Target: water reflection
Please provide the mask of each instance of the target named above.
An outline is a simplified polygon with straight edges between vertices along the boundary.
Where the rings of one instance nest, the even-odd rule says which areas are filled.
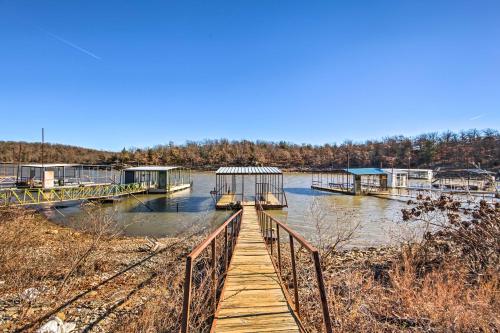
[[[231,215],[231,211],[215,211],[213,200],[209,193],[213,185],[214,177],[212,173],[193,173],[193,188],[168,195],[164,194],[139,195],[128,197],[123,197],[118,201],[112,204],[104,204],[106,212],[113,214],[119,227],[122,227],[125,235],[134,236],[153,236],[158,237],[179,235],[195,226],[211,229],[215,228]],[[47,214],[52,219],[58,223],[77,228],[85,224],[85,215],[77,205],[58,209],[65,217],[53,211]]]

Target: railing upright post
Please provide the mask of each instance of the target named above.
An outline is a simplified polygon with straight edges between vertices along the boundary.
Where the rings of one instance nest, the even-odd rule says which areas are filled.
[[[236,219],[235,217],[235,222],[234,222],[236,226],[235,229],[235,243],[236,245],[236,240],[238,236],[240,230],[241,222],[241,218],[239,215]]]
[[[234,245],[235,235],[236,231],[235,230],[236,224],[234,219],[232,222],[231,220],[231,254],[230,256],[232,257],[234,252],[234,248],[235,244]]]
[[[278,261],[278,266],[280,277],[281,275],[281,257],[280,240],[279,227],[279,223],[276,223],[277,231],[277,243]]]
[[[184,286],[184,293],[183,308],[181,328],[181,333],[188,333],[189,329],[189,318],[190,314],[191,296],[192,263],[192,259],[189,255],[186,260],[186,268]]]
[[[260,213],[259,217],[260,231],[262,236],[264,236],[264,225],[263,216],[262,212],[258,212]]]
[[[224,255],[225,267],[225,271],[227,271],[228,267],[228,260],[229,262],[228,253],[228,228],[226,224],[225,228],[224,245]]]
[[[266,245],[269,241],[269,232],[270,220],[268,215],[266,215],[266,233],[265,231]]]
[[[212,265],[212,283],[213,303],[213,311],[215,315],[217,304],[217,282],[216,271],[217,267],[216,252],[216,237],[212,240],[211,245]]]
[[[318,251],[313,252],[313,257],[316,273],[318,286],[321,300],[322,304],[322,309],[325,328],[326,333],[331,333],[333,332],[331,320],[329,313],[328,303],[326,293],[326,289],[324,285],[323,275],[322,272],[319,255]]]
[[[294,291],[295,309],[298,315],[300,316],[299,298],[298,291],[298,285],[296,269],[295,255],[294,246],[294,240],[292,235],[289,235],[290,244],[291,258],[292,267],[293,279]]]
[[[273,255],[273,235],[272,230],[273,222],[271,218],[269,219],[270,223],[270,240],[271,252],[270,250],[271,254],[271,258]]]

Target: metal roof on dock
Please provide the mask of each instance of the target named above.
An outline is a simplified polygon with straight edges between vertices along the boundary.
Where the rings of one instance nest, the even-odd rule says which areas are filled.
[[[320,170],[315,172],[323,173],[321,172],[328,173],[345,173],[355,175],[380,175],[387,174],[389,173],[379,168],[338,168],[340,169],[336,169]]]
[[[31,163],[29,164],[23,164],[19,165],[22,167],[37,168],[45,168],[64,167],[73,167],[80,166],[83,164],[78,164],[58,163],[44,163],[46,164],[38,163]]]
[[[379,168],[350,168],[348,169],[344,169],[344,171],[354,175],[375,175],[388,174]]]
[[[166,171],[181,168],[178,166],[139,166],[135,167],[130,167],[123,170],[130,171]]]
[[[279,168],[275,167],[220,167],[216,172],[216,174],[237,175],[247,175],[268,174],[282,174],[282,172]]]

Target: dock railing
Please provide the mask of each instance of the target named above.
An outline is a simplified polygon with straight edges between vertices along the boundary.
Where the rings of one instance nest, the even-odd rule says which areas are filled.
[[[187,256],[185,273],[183,307],[181,329],[181,333],[187,333],[191,329],[195,332],[203,331],[203,326],[208,325],[207,321],[215,313],[224,281],[234,250],[240,230],[243,210],[239,210],[229,218],[206,238]],[[191,319],[191,313],[196,314],[194,323]],[[210,314],[209,316],[200,316],[201,313]],[[213,310],[207,313],[207,306]]]
[[[138,183],[132,183],[130,184],[105,184],[84,186],[66,187],[56,187],[48,189],[37,188],[33,189],[29,188],[23,188],[19,189],[15,188],[0,189],[0,206],[17,205],[36,205],[46,203],[53,203],[67,201],[76,201],[80,200],[108,198],[116,196],[138,193],[147,190]]]
[[[259,223],[261,232],[276,270],[280,279],[281,284],[284,288],[287,299],[293,307],[295,313],[301,321],[302,325],[309,328],[315,327],[316,330],[321,329],[325,332],[329,333],[333,332],[332,327],[329,310],[326,290],[323,277],[320,258],[319,251],[296,232],[289,227],[265,212],[259,202],[256,202]],[[301,308],[301,295],[308,307],[307,312]],[[321,311],[323,325],[318,326],[318,312]],[[318,290],[316,295],[310,292],[312,288]],[[303,249],[311,255],[309,256],[303,256]],[[300,287],[304,288],[302,296],[300,292]],[[296,245],[301,247],[296,250]],[[314,282],[313,276],[317,277]],[[320,303],[321,309],[317,308]]]

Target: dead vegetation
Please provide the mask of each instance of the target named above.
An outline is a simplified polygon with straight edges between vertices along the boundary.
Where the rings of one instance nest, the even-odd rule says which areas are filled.
[[[324,275],[328,289],[331,317],[337,332],[397,332],[401,331],[422,332],[498,332],[500,328],[500,283],[499,279],[500,229],[500,207],[482,202],[463,207],[450,197],[442,197],[435,199],[420,197],[417,202],[409,202],[410,208],[403,211],[405,223],[424,224],[424,233],[420,239],[402,244],[399,248],[377,249],[337,252],[327,258]],[[309,329],[320,331],[322,322],[321,314],[317,309],[317,304],[312,301],[301,306],[315,311],[315,318],[309,318],[308,322],[316,323]]]
[[[182,238],[160,239],[161,245],[156,252],[150,251],[144,239],[120,237],[112,216],[103,213],[99,205],[94,204],[83,207],[88,215],[86,229],[77,231],[54,225],[35,211],[12,208],[1,210],[0,218],[0,331],[34,331],[53,316],[76,324],[77,331],[131,331],[143,332],[166,331],[175,331],[179,321],[182,304],[181,298],[183,274],[179,274],[184,268],[185,256],[198,241],[204,230],[194,230]]]
[[[182,305],[185,257],[201,239],[202,231],[196,230],[182,238],[159,240],[158,252],[145,248],[146,240],[135,238],[122,238],[114,227],[112,216],[102,214],[98,206],[87,206],[89,224],[86,231],[78,231],[53,225],[34,211],[13,208],[0,211],[0,331],[34,331],[53,316],[76,323],[78,332],[175,332],[179,331]],[[498,332],[500,328],[499,233],[500,207],[482,202],[463,207],[447,196],[435,199],[420,197],[418,201],[409,203],[409,208],[403,211],[404,223],[421,225],[422,237],[401,243],[400,247],[343,250],[342,245],[355,235],[356,226],[342,224],[343,214],[339,215],[338,235],[315,242],[323,256],[323,269],[331,318],[336,332]],[[312,262],[307,251],[299,246],[297,253],[301,315],[307,328],[312,332],[322,330],[322,317]],[[196,331],[207,331],[211,310],[211,297],[196,296]],[[282,247],[283,264],[282,271],[286,286],[292,288],[289,252],[286,242]],[[311,216],[317,223],[318,237],[325,235],[322,214]],[[209,271],[203,268],[198,283],[205,283]],[[200,266],[210,266],[208,257],[202,260]]]

